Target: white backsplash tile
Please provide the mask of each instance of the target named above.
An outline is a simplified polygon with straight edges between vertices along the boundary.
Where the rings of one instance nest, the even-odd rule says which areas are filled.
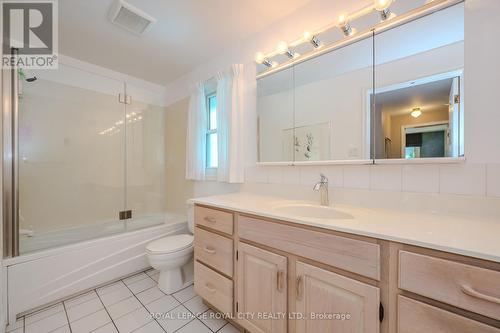
[[[343,166],[335,165],[331,165],[329,166],[325,166],[321,168],[321,172],[328,178],[330,188],[331,187],[343,187],[344,185],[344,175]]]
[[[320,175],[321,171],[320,167],[310,166],[300,166],[299,169],[300,179],[300,183],[301,185],[312,186],[317,183],[320,179]]]
[[[439,166],[435,165],[404,165],[402,171],[402,190],[406,192],[434,193],[439,193]]]
[[[500,164],[491,164],[487,166],[487,195],[493,197],[500,197]]]
[[[253,166],[255,167],[247,167],[245,170],[245,181],[253,183],[268,183],[268,176],[267,171],[265,167],[257,166]]]
[[[402,191],[402,166],[398,165],[371,165],[370,189],[379,190]]]
[[[290,166],[288,167],[284,167],[283,172],[283,183],[285,184],[296,185],[300,184],[300,172],[298,167],[294,166]]]
[[[440,165],[440,193],[465,195],[486,196],[486,165],[482,164],[477,164],[467,163],[469,164]]]
[[[282,184],[283,182],[283,168],[278,166],[273,166],[271,167],[267,167],[268,178],[268,182],[271,184]]]
[[[370,165],[359,165],[355,166],[344,166],[344,187],[349,188],[368,189],[370,186]]]

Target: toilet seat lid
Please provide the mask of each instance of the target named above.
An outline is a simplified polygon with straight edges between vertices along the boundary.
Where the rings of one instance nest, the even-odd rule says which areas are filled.
[[[146,250],[151,253],[170,253],[180,251],[189,247],[193,244],[194,237],[192,235],[184,234],[174,235],[165,237],[151,242],[146,246]]]

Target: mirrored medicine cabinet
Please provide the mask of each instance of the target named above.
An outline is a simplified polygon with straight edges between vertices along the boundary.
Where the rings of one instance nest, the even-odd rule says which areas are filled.
[[[272,69],[258,64],[257,89],[258,136],[258,159],[261,164],[335,164],[410,163],[430,161],[445,162],[462,160],[464,153],[464,6],[462,2],[421,15],[416,15],[419,11],[418,1],[397,1],[391,9],[401,22],[385,28],[376,12],[350,22],[357,31],[346,37],[339,28],[328,29],[317,36],[324,47],[315,49],[310,43],[299,44],[293,51],[304,55],[291,60],[280,54],[271,60],[281,64]],[[419,6],[426,6],[424,0]]]

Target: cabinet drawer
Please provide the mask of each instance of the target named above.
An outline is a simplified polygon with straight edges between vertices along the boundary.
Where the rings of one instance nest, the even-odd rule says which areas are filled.
[[[220,311],[226,314],[232,314],[233,304],[233,282],[225,277],[205,266],[197,261],[195,261],[194,270],[194,287],[197,294]]]
[[[380,249],[378,244],[311,230],[268,221],[261,220],[256,218],[244,216],[238,216],[238,233],[240,238],[249,240],[293,254],[307,258],[348,271],[362,275],[376,280],[380,280]]]
[[[404,251],[399,252],[399,288],[461,308],[496,319],[500,319],[500,272],[460,263]]]
[[[500,329],[496,328],[429,305],[402,296],[398,296],[398,333],[420,333],[424,332],[443,333],[500,333]]]
[[[212,229],[231,235],[233,234],[233,214],[231,213],[208,208],[199,206],[195,206],[195,220],[196,224],[205,226]]]
[[[195,232],[194,249],[195,259],[200,261],[209,266],[217,270],[228,276],[233,277],[233,240],[205,230],[196,227]]]

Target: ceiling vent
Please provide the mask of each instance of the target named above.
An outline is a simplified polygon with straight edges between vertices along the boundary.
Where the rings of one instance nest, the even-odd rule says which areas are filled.
[[[135,34],[139,35],[143,34],[150,25],[157,20],[139,9],[127,3],[122,0],[116,0],[113,4],[110,10],[109,16],[112,23],[126,30]]]

